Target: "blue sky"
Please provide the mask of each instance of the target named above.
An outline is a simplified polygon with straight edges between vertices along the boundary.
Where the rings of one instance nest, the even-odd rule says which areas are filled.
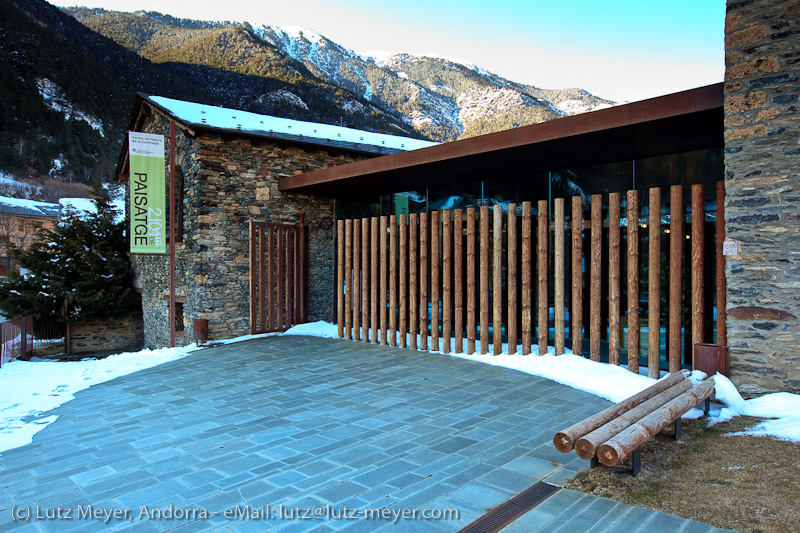
[[[580,87],[596,95],[618,101],[633,101],[723,81],[724,69],[724,34],[725,0],[605,0],[519,0],[266,0],[259,2],[209,2],[166,0],[82,0],[79,4],[121,11],[152,10],[180,17],[208,20],[247,21],[254,25],[269,24],[309,27],[346,47],[362,53],[375,50],[439,55],[469,61],[514,81],[546,88]],[[75,1],[54,0],[55,5],[76,5]]]

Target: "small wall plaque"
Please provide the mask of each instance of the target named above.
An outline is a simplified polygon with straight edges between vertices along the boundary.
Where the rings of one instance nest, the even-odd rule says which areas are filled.
[[[723,255],[727,256],[738,255],[738,243],[735,241],[723,241]]]

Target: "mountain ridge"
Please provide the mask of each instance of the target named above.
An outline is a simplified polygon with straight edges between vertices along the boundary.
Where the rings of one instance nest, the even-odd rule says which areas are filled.
[[[349,126],[370,131],[445,141],[511,128],[613,104],[579,89],[555,91],[512,82],[469,62],[442,57],[390,54],[380,59],[356,53],[307,28],[268,26],[255,27],[247,22],[217,22],[183,19],[151,11],[119,12],[96,8],[57,8],[41,0],[0,0],[0,139],[0,171],[18,176],[51,176],[64,181],[90,182],[111,180],[136,93],[140,92],[292,119]]]

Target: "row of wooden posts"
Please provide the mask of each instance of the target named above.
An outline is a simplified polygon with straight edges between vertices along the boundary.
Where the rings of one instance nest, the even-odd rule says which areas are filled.
[[[549,331],[549,283],[553,284],[555,354],[565,354],[566,304],[565,271],[572,269],[570,324],[573,354],[582,355],[584,286],[583,255],[583,197],[571,198],[571,265],[565,261],[567,243],[565,198],[554,198],[552,222],[549,217],[547,201],[538,201],[538,215],[532,215],[532,202],[522,202],[521,249],[517,249],[517,205],[507,205],[507,258],[503,252],[503,206],[481,207],[476,221],[476,208],[405,215],[339,220],[337,228],[337,318],[339,338],[427,350],[430,333],[430,349],[447,353],[464,351],[462,332],[466,321],[466,354],[475,353],[477,339],[482,353],[488,353],[491,323],[493,354],[502,354],[503,311],[502,288],[507,287],[506,329],[509,353],[516,353],[517,339],[521,338],[523,356],[532,352],[534,310],[538,308],[538,352],[546,354]],[[590,251],[586,268],[589,307],[589,358],[601,360],[601,321],[602,249],[608,245],[608,362],[620,365],[621,214],[619,193],[608,194],[608,240],[603,244],[602,195],[591,196]],[[670,373],[681,369],[681,307],[684,228],[684,187],[670,187],[670,230],[667,352]],[[660,369],[661,263],[661,189],[649,190],[648,346],[648,375],[658,378]],[[627,213],[628,369],[637,373],[639,369],[640,336],[639,319],[639,201],[636,190],[627,191]],[[692,345],[702,342],[706,306],[704,285],[704,186],[695,184],[691,189],[691,217],[701,223],[691,225],[691,283]],[[724,190],[720,181],[717,186],[717,344],[725,344],[724,267],[721,254]],[[466,225],[466,251],[460,236]],[[549,254],[553,254],[553,272],[549,272]],[[518,253],[521,257],[521,271],[517,273]],[[533,301],[535,282],[539,301]],[[535,255],[532,235],[537,232]],[[494,238],[490,240],[490,221]],[[480,264],[476,272],[476,253]]]

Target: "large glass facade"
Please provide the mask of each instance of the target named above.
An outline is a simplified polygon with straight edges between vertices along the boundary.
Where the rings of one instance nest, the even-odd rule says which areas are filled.
[[[671,214],[674,210],[670,203],[670,186],[680,185],[684,196],[684,246],[682,308],[684,350],[691,345],[691,289],[690,282],[691,232],[690,185],[703,184],[705,192],[704,214],[706,302],[714,303],[714,275],[716,203],[715,184],[725,178],[722,147],[591,166],[564,168],[487,179],[411,191],[399,191],[393,194],[352,196],[337,199],[337,218],[343,219],[381,215],[395,215],[472,207],[515,204],[519,214],[522,201],[532,201],[534,215],[539,201],[547,200],[551,214],[554,199],[567,198],[566,213],[569,218],[572,197],[582,197],[584,225],[582,284],[584,288],[583,354],[589,351],[588,259],[591,255],[588,225],[592,195],[602,195],[604,220],[608,212],[609,193],[620,193],[621,230],[620,259],[621,358],[625,364],[627,356],[627,312],[628,307],[627,266],[628,227],[632,224],[638,225],[640,284],[638,307],[640,311],[641,366],[647,367],[648,335],[649,204],[650,187],[661,188],[660,237],[661,316],[660,357],[666,365],[668,317],[668,296],[670,229]],[[602,284],[602,323],[607,325],[602,333],[603,353],[607,358],[609,281],[607,275]],[[627,191],[636,191],[638,198],[638,220],[627,220]],[[705,339],[715,339],[715,316],[707,311],[705,319]],[[609,265],[609,250],[604,245],[602,263]],[[608,223],[605,219],[603,230],[603,243],[608,241]],[[571,248],[567,246],[565,262],[571,264]],[[566,288],[571,286],[570,272],[567,268]],[[567,339],[573,337],[567,318]],[[551,285],[549,298],[552,314],[553,297]],[[567,291],[567,314],[571,305]],[[550,344],[554,341],[552,330]]]
[[[337,199],[337,218],[353,218],[369,216],[428,212],[436,210],[498,205],[531,201],[547,200],[552,209],[552,199],[579,196],[584,198],[584,208],[588,211],[592,194],[603,194],[605,203],[608,193],[617,192],[624,197],[627,190],[638,190],[641,205],[646,209],[646,198],[651,187],[704,184],[709,206],[713,210],[715,182],[723,179],[724,167],[722,147],[598,165],[573,168],[557,168],[547,171],[532,172],[528,175],[503,176],[418,190],[405,190],[390,194],[378,195],[367,191],[362,195],[349,195]],[[669,195],[665,194],[665,207],[668,207]]]

